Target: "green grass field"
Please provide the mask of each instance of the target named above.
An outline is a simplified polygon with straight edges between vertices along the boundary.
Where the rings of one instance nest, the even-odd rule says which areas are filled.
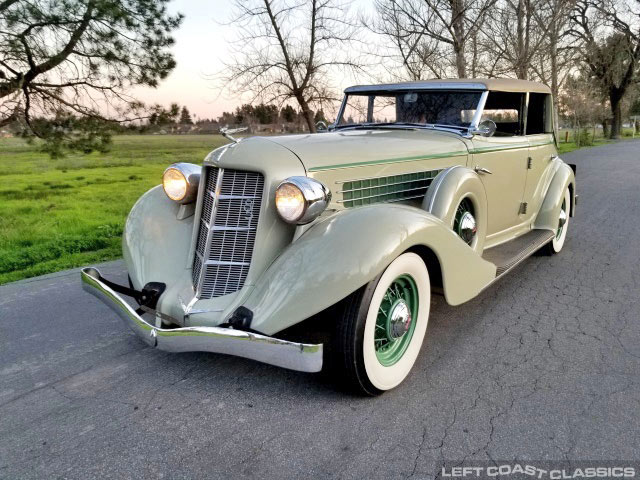
[[[139,196],[153,186],[159,184],[163,170],[171,163],[180,161],[200,163],[207,152],[227,142],[222,136],[181,135],[177,136],[116,136],[111,152],[104,154],[71,154],[61,160],[52,160],[45,154],[37,152],[36,147],[16,138],[0,139],[0,284],[87,264],[121,257],[121,235],[127,214]],[[569,143],[560,143],[560,154],[576,148],[571,137]],[[607,140],[597,138],[595,144],[606,144]]]
[[[187,136],[126,136],[116,137],[111,151],[106,154],[72,154],[60,160],[52,160],[45,154],[39,153],[35,147],[15,138],[0,139],[0,284],[86,264],[121,257],[121,232],[128,212],[139,196],[153,186],[159,184],[162,173],[169,164],[179,161],[200,163],[208,152],[227,142],[222,136]]]

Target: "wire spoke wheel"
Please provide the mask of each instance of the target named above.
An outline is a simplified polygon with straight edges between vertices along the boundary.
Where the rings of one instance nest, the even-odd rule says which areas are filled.
[[[383,366],[390,366],[398,362],[402,357],[411,341],[415,328],[419,302],[418,291],[415,280],[410,275],[401,275],[395,279],[387,289],[378,310],[374,335],[374,343],[377,359]]]
[[[414,252],[407,252],[400,255],[376,278],[344,300],[341,320],[336,323],[336,330],[332,339],[332,354],[330,358],[335,372],[341,383],[349,388],[368,395],[376,395],[396,387],[407,377],[413,367],[420,352],[427,328],[430,307],[431,291],[429,273],[423,259]]]

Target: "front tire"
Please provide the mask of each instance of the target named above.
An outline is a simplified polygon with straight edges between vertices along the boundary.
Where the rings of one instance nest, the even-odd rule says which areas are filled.
[[[378,395],[397,386],[407,377],[419,354],[427,327],[431,297],[429,275],[423,260],[416,253],[405,253],[396,258],[381,275],[346,299],[334,333],[332,363],[341,383],[351,390],[368,395]]]

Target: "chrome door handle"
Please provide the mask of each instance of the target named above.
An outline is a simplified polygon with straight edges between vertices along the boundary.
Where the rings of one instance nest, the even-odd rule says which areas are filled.
[[[475,172],[481,174],[491,174],[493,173],[489,170],[483,167],[476,166],[474,169]]]

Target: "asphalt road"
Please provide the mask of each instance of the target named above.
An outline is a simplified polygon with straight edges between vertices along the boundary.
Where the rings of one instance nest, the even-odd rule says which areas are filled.
[[[77,270],[0,286],[0,478],[139,478],[144,475],[161,478],[433,478],[442,463],[478,460],[640,460],[640,142],[629,141],[567,154],[563,158],[578,165],[579,215],[572,220],[563,253],[554,257],[534,256],[477,298],[461,307],[448,307],[441,298],[434,298],[425,344],[412,374],[400,388],[374,399],[343,395],[318,375],[296,373],[242,359],[202,353],[168,354],[145,347],[105,306],[81,290]],[[103,265],[103,273],[126,279],[121,261]]]

